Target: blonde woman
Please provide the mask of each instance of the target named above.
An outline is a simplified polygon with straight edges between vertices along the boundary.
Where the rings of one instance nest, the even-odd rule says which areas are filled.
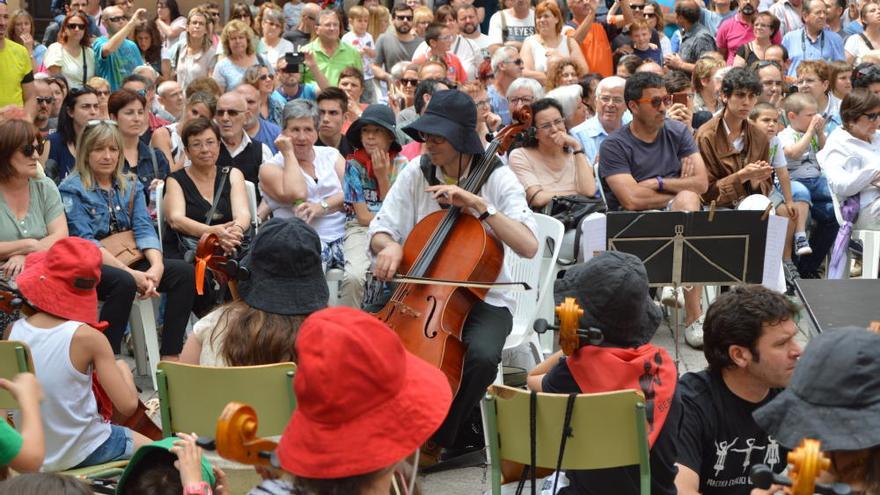
[[[66,79],[70,88],[82,87],[95,73],[95,59],[94,52],[89,42],[88,30],[89,20],[83,12],[74,12],[66,17],[62,23],[57,42],[50,44],[43,59],[43,64],[50,76],[63,75]]]
[[[704,56],[697,61],[694,67],[693,77],[694,97],[694,112],[703,111],[707,111],[713,114],[718,108],[718,98],[715,86],[714,78],[718,70],[725,66],[725,63],[715,58]]]
[[[26,10],[20,9],[13,13],[9,20],[9,25],[11,28],[9,32],[9,39],[22,45],[27,49],[29,54],[32,58],[34,72],[38,71],[42,64],[47,48],[43,45],[35,40],[33,17]]]
[[[414,9],[413,30],[418,37],[424,38],[426,29],[434,21],[434,15],[430,8],[423,6],[419,6]]]
[[[186,38],[178,43],[172,50],[171,61],[171,68],[178,82],[182,88],[188,88],[192,81],[210,75],[216,61],[216,51],[210,37],[208,27],[210,20],[209,16],[204,10],[195,9],[190,11],[187,17]]]
[[[108,106],[108,101],[110,93],[111,93],[109,83],[103,78],[96,76],[89,79],[86,85],[94,89],[98,97],[99,105],[99,111],[98,118],[103,119],[109,119]]]
[[[221,42],[226,57],[216,63],[212,77],[224,91],[231,91],[243,82],[245,73],[251,66],[259,64],[268,66],[269,73],[274,75],[274,68],[268,65],[267,61],[256,53],[256,38],[251,28],[241,20],[232,20],[222,29]]]
[[[389,30],[388,29],[391,21],[391,15],[389,9],[382,5],[372,5],[368,7],[369,15],[369,21],[367,30],[372,36],[374,41],[378,40],[379,36]]]
[[[148,298],[157,296],[159,292],[166,293],[173,304],[167,304],[160,353],[163,360],[176,360],[182,349],[184,333],[192,310],[195,293],[193,266],[181,260],[163,259],[159,240],[146,207],[142,184],[132,175],[124,174],[123,138],[114,121],[96,120],[87,125],[78,140],[75,171],[62,182],[59,189],[63,201],[70,235],[97,243],[113,234],[129,230],[133,232],[137,248],[145,258],[129,266],[100,245],[103,259],[100,282],[97,288],[98,298],[104,302],[99,319],[108,322],[109,326],[105,332],[114,352],[118,354],[134,297]]]

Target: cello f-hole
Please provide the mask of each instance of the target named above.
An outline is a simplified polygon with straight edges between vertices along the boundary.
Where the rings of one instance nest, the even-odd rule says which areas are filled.
[[[434,296],[430,296],[426,298],[428,306],[428,317],[424,319],[425,325],[423,328],[423,333],[427,339],[434,339],[437,335],[436,331],[431,331],[428,326],[429,322],[433,321],[435,311],[436,311],[437,302]]]

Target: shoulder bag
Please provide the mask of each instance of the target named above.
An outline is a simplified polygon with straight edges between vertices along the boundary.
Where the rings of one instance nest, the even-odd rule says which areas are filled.
[[[230,170],[229,166],[222,168],[222,174],[219,186],[215,189],[213,198],[212,205],[205,218],[204,223],[210,226],[224,188],[225,188]],[[189,259],[186,253],[194,252],[200,239],[198,238],[177,232],[179,252],[184,255],[184,259]]]
[[[145,258],[142,252],[138,249],[132,228],[124,231],[114,233],[100,240],[102,246],[122,263],[129,267]],[[133,183],[128,205],[128,213],[131,227],[133,227],[133,205],[136,192],[136,188]]]

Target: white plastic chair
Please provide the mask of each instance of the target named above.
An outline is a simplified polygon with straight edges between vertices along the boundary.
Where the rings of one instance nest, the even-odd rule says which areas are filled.
[[[331,268],[325,272],[325,277],[328,287],[329,296],[328,301],[328,306],[338,306],[341,292],[341,286],[345,273],[342,269],[336,268]]]
[[[597,161],[593,165],[594,176],[597,187],[601,197],[607,208],[607,201],[605,193],[599,173],[599,162]]]
[[[152,299],[142,300],[136,298],[133,303],[129,318],[129,324],[132,335],[132,342],[137,370],[139,375],[148,372],[153,385],[153,389],[157,391],[156,370],[160,360],[158,335],[154,308]]]
[[[513,327],[505,342],[504,350],[515,349],[527,343],[535,357],[535,362],[541,362],[543,358],[540,341],[532,326],[543,301],[548,296],[552,298],[552,289],[555,270],[549,269],[555,266],[558,258],[564,233],[564,227],[561,222],[549,216],[541,214],[534,214],[537,226],[539,252],[531,259],[522,258],[506,246],[504,263],[513,282],[527,282],[532,289],[526,291],[518,290],[511,292],[515,300],[515,311],[513,315]],[[502,369],[499,365],[499,383],[503,382]]]
[[[156,191],[156,212],[157,228],[161,247],[163,244],[164,219],[163,207],[164,199],[164,181],[158,185]]]
[[[852,238],[860,240],[863,246],[862,269],[862,278],[871,279],[877,279],[880,271],[880,230],[853,229],[851,234]],[[835,193],[831,194],[834,212],[838,223],[842,226],[844,222],[841,211],[841,207],[839,199]],[[847,267],[844,271],[843,278],[849,278],[849,257],[847,254]]]

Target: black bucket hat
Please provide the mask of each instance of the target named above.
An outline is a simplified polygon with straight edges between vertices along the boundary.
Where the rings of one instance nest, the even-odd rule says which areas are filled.
[[[361,132],[363,127],[368,124],[376,125],[385,129],[391,133],[392,139],[390,150],[398,153],[402,148],[397,139],[396,124],[396,118],[391,108],[385,105],[377,104],[371,104],[363,111],[361,116],[355,121],[351,125],[346,133],[346,137],[349,143],[357,149],[363,148],[361,137]]]
[[[575,265],[567,269],[563,279],[557,281],[554,289],[557,302],[566,297],[574,297],[584,311],[579,324],[584,328],[594,327],[603,331],[605,344],[616,347],[638,347],[651,341],[659,325],[663,314],[650,297],[647,273],[642,261],[634,255],[617,251],[606,251],[593,258],[586,263]]]
[[[476,106],[471,97],[457,90],[441,90],[433,94],[424,113],[415,121],[402,130],[417,142],[423,142],[420,132],[441,136],[451,143],[457,152],[467,154],[484,154],[484,149],[476,131]]]
[[[770,402],[754,412],[753,416],[758,425],[785,447],[794,448],[806,437],[821,441],[823,451],[843,451],[862,450],[880,445],[880,335],[860,327],[844,327],[826,331],[811,340],[797,364],[790,385]]]
[[[306,315],[326,307],[328,303],[329,293],[321,262],[321,241],[314,229],[299,218],[282,219],[275,218],[262,225],[242,263],[250,272],[250,278],[239,282],[238,289],[241,298],[251,307],[271,313],[286,315]]]

